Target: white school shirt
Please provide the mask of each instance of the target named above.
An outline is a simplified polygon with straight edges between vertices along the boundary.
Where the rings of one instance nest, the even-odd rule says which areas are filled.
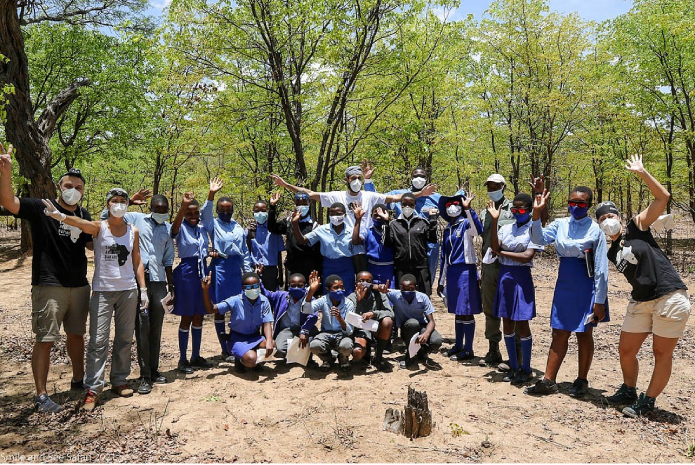
[[[528,222],[519,227],[517,223],[507,224],[501,227],[498,232],[498,238],[500,241],[502,250],[510,252],[523,252],[530,248],[535,250],[542,251],[544,247],[533,243],[531,239],[531,232],[530,230],[532,222]],[[498,256],[500,264],[508,266],[522,266],[533,267],[533,260],[525,263],[506,257]]]
[[[330,207],[334,202],[339,202],[345,205],[346,211],[345,224],[352,229],[355,225],[355,217],[351,207],[354,203],[361,203],[362,209],[365,213],[361,220],[360,233],[364,238],[366,233],[372,222],[371,213],[373,206],[379,203],[385,203],[386,195],[379,193],[361,190],[356,196],[348,195],[348,191],[332,191],[319,194],[322,207]]]

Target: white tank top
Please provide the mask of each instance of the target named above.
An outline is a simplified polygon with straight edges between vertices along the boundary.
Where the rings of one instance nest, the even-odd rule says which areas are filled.
[[[102,221],[100,232],[94,239],[94,247],[95,267],[92,285],[94,291],[122,291],[136,289],[137,287],[132,260],[132,252],[134,244],[134,230],[132,224],[127,224],[127,229],[125,235],[118,237],[114,236],[109,229],[106,221]]]

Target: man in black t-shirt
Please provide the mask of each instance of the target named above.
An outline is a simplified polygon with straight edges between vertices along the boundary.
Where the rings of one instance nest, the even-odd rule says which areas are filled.
[[[12,165],[10,144],[7,153],[0,144],[0,205],[17,217],[30,222],[33,245],[32,280],[32,330],[37,335],[32,354],[32,369],[37,394],[35,405],[38,410],[54,413],[63,409],[47,395],[46,387],[50,361],[50,352],[53,345],[60,337],[59,327],[63,324],[67,337],[67,351],[71,361],[73,370],[71,389],[82,390],[84,370],[84,336],[89,304],[90,288],[87,278],[87,260],[84,247],[91,247],[92,237],[75,228],[44,215],[44,206],[41,199],[27,198],[20,199],[14,196],[11,183]],[[53,202],[57,209],[66,215],[92,220],[89,214],[84,208],[77,205],[84,192],[84,178],[79,170],[71,169],[58,179],[57,188],[60,196]]]

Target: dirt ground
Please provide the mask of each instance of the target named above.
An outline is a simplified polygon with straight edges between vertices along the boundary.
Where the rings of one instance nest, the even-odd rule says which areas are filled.
[[[351,373],[306,371],[300,366],[268,362],[261,372],[235,373],[231,364],[222,360],[210,317],[205,320],[202,352],[216,367],[187,376],[175,372],[178,355],[177,317],[166,316],[160,369],[171,383],[156,386],[150,395],[119,399],[106,394],[103,405],[90,414],[76,412],[80,393],[69,392],[71,372],[63,340],[54,347],[48,392],[67,409],[58,415],[40,415],[31,410],[34,393],[30,362],[32,339],[30,320],[30,288],[31,258],[17,258],[17,235],[0,236],[0,332],[0,462],[183,462],[691,462],[695,453],[695,317],[691,319],[676,351],[671,382],[657,402],[657,412],[638,421],[626,418],[602,399],[622,383],[618,357],[618,338],[630,289],[623,277],[611,269],[609,292],[612,320],[596,330],[596,354],[590,376],[590,394],[580,401],[567,396],[577,367],[576,346],[573,342],[558,378],[561,393],[539,399],[524,394],[522,388],[502,382],[503,374],[490,367],[452,362],[440,353],[433,357],[443,368],[437,372],[423,369],[397,370],[403,344],[399,342],[394,353],[387,356],[396,369],[389,374],[356,362]],[[386,408],[403,408],[408,386],[427,392],[436,425],[430,437],[411,440],[382,430]],[[557,264],[553,254],[538,259],[534,270],[539,314],[532,322],[534,345],[532,365],[536,376],[542,375],[550,340],[549,315]],[[440,299],[435,299],[437,327],[449,347],[453,337],[453,316],[447,314]],[[642,373],[638,387],[645,390],[652,367],[651,342],[646,343],[640,355]],[[483,316],[478,316],[475,351],[481,357],[487,352]],[[139,373],[133,356],[132,386]],[[685,278],[691,290],[695,290],[693,274]]]

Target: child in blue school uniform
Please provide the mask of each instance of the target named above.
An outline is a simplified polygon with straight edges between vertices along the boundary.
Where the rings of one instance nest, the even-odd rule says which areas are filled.
[[[265,289],[272,291],[277,290],[282,284],[283,277],[281,259],[280,261],[281,252],[285,249],[282,236],[269,231],[268,222],[269,213],[267,204],[264,200],[260,200],[254,204],[253,211],[255,222],[250,224],[245,233],[247,244],[251,257],[252,262],[254,266],[262,265],[261,280]]]
[[[243,372],[248,368],[252,368],[258,366],[257,349],[266,348],[266,358],[273,354],[274,342],[272,331],[273,316],[270,304],[267,298],[261,294],[260,283],[260,278],[255,272],[248,272],[243,275],[242,280],[243,293],[226,299],[216,304],[212,302],[209,292],[212,280],[212,271],[202,281],[203,297],[207,313],[221,314],[230,313],[230,334],[227,351],[234,357],[235,368],[237,372]]]
[[[387,281],[392,289],[396,287],[394,260],[394,252],[393,247],[385,244],[385,229],[388,223],[382,219],[381,215],[385,215],[387,211],[386,205],[379,203],[374,206],[371,211],[372,221],[371,226],[367,229],[364,241],[368,265],[368,271],[372,274],[374,285],[385,284]]]
[[[532,205],[533,201],[530,195],[521,193],[513,199],[513,205],[510,211],[517,222],[505,225],[498,231],[497,226],[501,210],[491,200],[486,208],[491,217],[491,240],[490,247],[496,258],[500,263],[500,267],[493,313],[495,317],[502,318],[504,338],[510,362],[510,370],[504,379],[514,385],[520,385],[530,380],[532,376],[530,360],[532,351],[532,339],[529,322],[536,315],[535,292],[531,271],[535,252],[544,248],[533,244],[530,233]],[[517,331],[520,338],[523,366],[519,367],[517,354],[516,337]]]
[[[171,236],[175,240],[180,260],[179,265],[173,270],[173,276],[176,292],[173,313],[181,317],[178,335],[180,356],[177,368],[179,372],[186,374],[193,374],[193,367],[209,368],[213,365],[200,355],[203,319],[206,312],[203,300],[200,282],[207,273],[206,259],[208,255],[208,239],[206,231],[200,222],[200,209],[199,204],[192,193],[188,192],[183,195],[182,203],[171,229]],[[189,332],[192,337],[192,354],[189,362],[187,355]]]
[[[447,353],[451,360],[458,361],[474,359],[473,344],[475,329],[474,315],[482,313],[482,300],[479,286],[473,238],[483,233],[483,227],[471,205],[475,195],[467,195],[465,191],[461,190],[452,196],[441,196],[438,205],[441,217],[449,223],[443,233],[441,245],[440,274],[438,293],[442,294],[446,283],[446,299],[449,313],[455,313],[455,344]]]
[[[210,183],[210,188],[207,199],[203,206],[201,214],[201,221],[210,237],[214,251],[210,266],[212,273],[212,282],[210,288],[214,302],[219,302],[241,293],[241,280],[243,272],[248,272],[252,271],[250,256],[244,236],[244,229],[236,222],[232,218],[234,210],[232,199],[228,197],[220,197],[217,202],[217,218],[213,218],[213,203],[215,195],[224,186],[220,178],[215,178]],[[227,348],[228,335],[225,326],[224,314],[215,314],[215,327],[223,355],[228,355]]]

